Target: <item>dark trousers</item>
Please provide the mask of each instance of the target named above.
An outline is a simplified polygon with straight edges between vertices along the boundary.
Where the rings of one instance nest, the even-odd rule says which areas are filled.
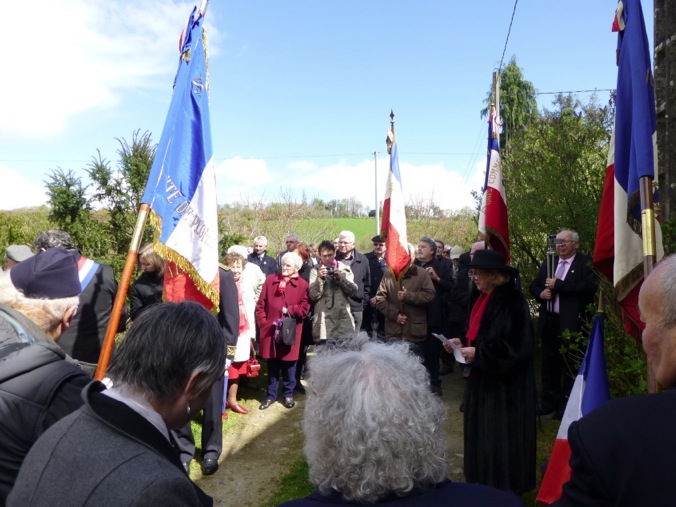
[[[268,365],[268,376],[267,399],[277,400],[280,381],[283,387],[283,398],[292,398],[294,389],[296,385],[296,361],[285,361],[275,358],[267,359]]]
[[[213,386],[208,400],[203,410],[203,417],[201,441],[202,457],[203,459],[207,458],[218,459],[222,450],[222,410],[224,387],[224,377],[222,376]],[[175,430],[171,430],[180,452],[182,462],[187,462],[191,460],[195,453],[195,443],[190,422],[182,428]]]
[[[355,327],[355,331],[358,333],[360,331],[362,324],[363,312],[359,311],[360,312],[352,311],[352,315],[354,320]]]
[[[564,411],[571,390],[575,379],[575,374],[571,372],[564,355],[560,352],[563,342],[559,329],[559,315],[551,313],[545,317],[546,319],[542,334],[541,365],[542,387],[542,403],[541,408],[543,412]]]
[[[430,385],[441,385],[441,381],[439,377],[440,365],[440,361],[442,346],[440,340],[430,334],[433,332],[438,333],[440,332],[435,328],[430,328],[427,336],[424,342],[424,364],[430,376]]]

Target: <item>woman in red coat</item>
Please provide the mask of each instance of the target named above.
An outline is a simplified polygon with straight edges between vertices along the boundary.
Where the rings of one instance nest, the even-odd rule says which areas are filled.
[[[257,303],[255,315],[260,331],[259,355],[268,362],[268,380],[267,399],[258,407],[265,411],[277,398],[280,379],[283,385],[284,407],[294,408],[293,392],[296,382],[295,370],[301,344],[302,321],[307,317],[310,306],[308,291],[308,283],[297,274],[302,265],[302,259],[294,252],[288,252],[281,257],[281,273],[267,276]],[[274,342],[275,320],[288,316],[296,318],[296,341],[290,346]]]

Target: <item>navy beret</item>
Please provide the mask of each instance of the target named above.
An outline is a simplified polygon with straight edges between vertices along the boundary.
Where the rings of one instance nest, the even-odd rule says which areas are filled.
[[[9,272],[11,280],[16,289],[21,290],[26,297],[37,299],[58,299],[80,295],[81,287],[79,279],[77,261],[73,254],[61,248],[50,248],[28,259],[21,262],[11,268]]]

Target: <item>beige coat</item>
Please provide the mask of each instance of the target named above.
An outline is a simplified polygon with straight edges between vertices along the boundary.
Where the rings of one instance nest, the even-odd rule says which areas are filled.
[[[351,269],[339,261],[336,266],[340,273],[340,279],[332,280],[327,276],[324,280],[318,276],[319,266],[314,267],[310,273],[310,279],[309,294],[310,298],[315,304],[312,320],[312,335],[315,342],[323,341],[332,338],[347,336],[355,333],[355,325],[351,312],[348,297],[354,294],[359,289],[354,281]]]
[[[403,303],[397,299],[397,294],[400,288],[395,282],[392,273],[388,270],[382,280],[376,295],[376,307],[385,317],[385,333],[387,337],[415,341],[423,341],[427,335],[427,306],[435,299],[435,289],[432,281],[426,271],[416,266],[412,265],[405,274],[400,286],[407,291]],[[406,324],[400,325],[395,321],[400,313],[408,317]]]

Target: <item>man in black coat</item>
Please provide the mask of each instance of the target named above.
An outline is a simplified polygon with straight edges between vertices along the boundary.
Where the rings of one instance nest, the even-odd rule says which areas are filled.
[[[77,258],[82,291],[79,297],[79,305],[78,310],[69,327],[60,338],[59,345],[67,354],[78,360],[90,363],[97,363],[99,358],[118,288],[113,269],[110,265],[102,264],[82,256],[80,251],[74,246],[73,240],[69,234],[61,230],[48,230],[38,234],[34,241],[33,247],[36,252],[40,252],[52,247],[61,248],[73,254]],[[121,317],[118,332],[122,332],[126,326],[126,310]]]
[[[540,409],[541,415],[555,413],[560,418],[563,412],[573,385],[575,373],[570,371],[560,350],[563,344],[562,336],[566,330],[572,333],[580,332],[587,307],[593,300],[598,284],[598,275],[590,268],[591,258],[578,252],[579,237],[576,231],[564,229],[557,234],[555,242],[557,255],[554,260],[554,274],[547,274],[547,263],[543,263],[537,276],[530,285],[530,292],[540,304],[538,331],[542,341],[542,403]]]
[[[213,475],[218,469],[218,460],[222,451],[222,426],[223,396],[225,387],[225,378],[221,377],[212,387],[211,393],[203,411],[203,418],[201,439],[202,459],[201,467],[203,475]],[[239,332],[239,310],[237,286],[233,275],[231,271],[219,268],[219,283],[220,287],[218,320],[223,332],[228,349],[228,359],[233,358]],[[177,443],[184,468],[189,472],[189,464],[195,454],[195,442],[190,423],[179,430],[171,430]]]
[[[603,404],[569,426],[568,437],[572,453],[570,458],[571,472],[570,481],[564,485],[562,496],[553,506],[611,506],[622,507],[645,506],[676,506],[676,489],[674,485],[674,421],[676,417],[676,293],[676,256],[670,256],[659,263],[643,284],[639,297],[639,308],[645,328],[642,335],[642,343],[657,382],[664,388],[663,392],[612,400]]]
[[[358,289],[354,294],[348,297],[351,312],[354,319],[355,326],[355,330],[360,331],[362,322],[364,309],[369,305],[369,297],[371,289],[370,270],[368,259],[364,255],[355,249],[355,235],[350,231],[343,231],[339,234],[338,241],[338,247],[336,255],[336,259],[351,268],[354,277],[354,281],[357,285]]]
[[[278,266],[276,260],[267,254],[267,246],[268,242],[266,237],[261,235],[256,237],[253,244],[253,252],[247,256],[247,261],[257,265],[266,276],[277,272]]]
[[[362,329],[367,332],[376,332],[384,336],[384,317],[376,308],[376,300],[375,298],[378,288],[387,268],[385,259],[386,245],[385,240],[379,235],[372,237],[373,251],[364,254],[369,263],[370,279],[369,303],[364,309]]]
[[[441,381],[439,377],[442,344],[433,334],[448,334],[448,315],[449,309],[447,297],[454,285],[453,279],[452,264],[446,259],[437,257],[437,246],[434,240],[428,237],[422,237],[418,244],[417,256],[414,264],[426,270],[433,283],[435,291],[435,298],[427,308],[427,328],[428,332],[425,344],[425,356],[424,363],[430,375],[431,390],[435,394],[442,396]]]
[[[4,505],[26,455],[35,441],[54,423],[82,406],[81,391],[92,379],[54,343],[68,326],[77,307],[80,285],[76,260],[72,254],[60,249],[52,248],[19,263],[6,272],[0,273],[0,505]]]

